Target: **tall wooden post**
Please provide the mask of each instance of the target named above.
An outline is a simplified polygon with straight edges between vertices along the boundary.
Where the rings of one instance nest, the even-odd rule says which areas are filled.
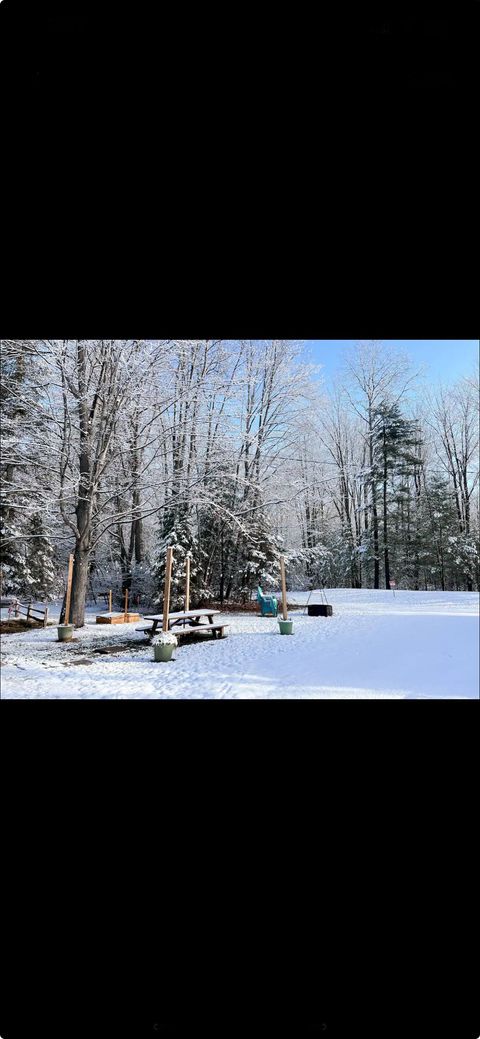
[[[167,550],[166,560],[165,581],[163,612],[163,631],[167,632],[169,623],[170,596],[171,588],[171,578],[173,555],[173,548],[169,547]]]
[[[190,558],[187,554],[186,561],[186,581],[185,604],[185,611],[189,611],[190,607]]]
[[[112,613],[112,590],[110,590],[109,593],[109,612]]]
[[[126,623],[128,611],[128,589],[126,589],[125,592],[125,600],[124,617]]]
[[[282,555],[280,559],[281,571],[282,595],[282,602],[283,620],[288,620],[287,607],[286,582],[285,575],[285,567],[284,558]]]
[[[69,621],[71,594],[73,571],[74,559],[74,555],[70,553],[69,559],[67,579],[66,604],[65,611],[65,618],[64,623],[67,625]]]

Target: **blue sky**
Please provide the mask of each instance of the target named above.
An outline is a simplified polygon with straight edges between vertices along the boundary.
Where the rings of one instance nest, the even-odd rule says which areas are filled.
[[[441,380],[447,383],[465,374],[469,374],[475,365],[479,365],[479,340],[413,340],[382,340],[384,344],[398,349],[409,354],[415,364],[425,364],[427,381],[437,382]],[[323,376],[327,382],[341,365],[344,349],[355,344],[355,340],[307,340],[305,342],[314,361],[323,365]]]

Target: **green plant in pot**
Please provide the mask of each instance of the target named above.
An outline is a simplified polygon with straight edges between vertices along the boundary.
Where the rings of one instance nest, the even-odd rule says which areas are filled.
[[[171,661],[174,649],[177,647],[178,643],[176,636],[171,632],[163,632],[157,635],[152,639],[152,643],[154,654],[154,661],[159,662],[167,662]]]

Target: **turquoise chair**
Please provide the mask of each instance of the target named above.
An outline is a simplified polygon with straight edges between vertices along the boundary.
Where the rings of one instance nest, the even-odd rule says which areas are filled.
[[[270,616],[277,617],[278,611],[278,604],[277,599],[273,596],[266,596],[264,595],[260,586],[258,586],[257,597],[257,601],[259,602],[262,616]]]

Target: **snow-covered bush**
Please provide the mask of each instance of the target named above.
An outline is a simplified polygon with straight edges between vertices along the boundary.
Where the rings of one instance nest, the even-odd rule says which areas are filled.
[[[171,632],[163,632],[156,635],[152,638],[152,646],[168,645],[172,645],[176,647],[178,645],[178,641],[175,635]]]

